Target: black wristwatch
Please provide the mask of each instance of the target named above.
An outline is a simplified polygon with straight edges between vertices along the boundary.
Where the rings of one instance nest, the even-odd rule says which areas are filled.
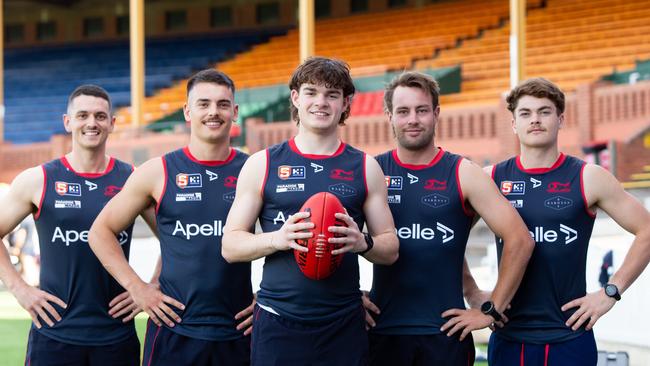
[[[609,283],[604,286],[605,294],[608,296],[615,299],[617,301],[621,300],[621,296],[618,289],[616,285]]]
[[[496,309],[493,302],[491,301],[487,301],[483,303],[481,307],[481,311],[483,314],[491,316],[495,321],[499,321],[503,320],[501,315]]]
[[[360,255],[363,255],[370,251],[373,247],[374,246],[374,242],[372,236],[367,233],[363,233],[365,241],[367,245],[367,248],[361,252],[357,253]]]

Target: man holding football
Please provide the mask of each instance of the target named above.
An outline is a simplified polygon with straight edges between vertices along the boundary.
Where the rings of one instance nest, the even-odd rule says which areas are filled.
[[[301,364],[366,365],[368,355],[368,346],[365,328],[365,315],[359,289],[358,254],[375,263],[389,265],[397,259],[398,243],[392,218],[388,207],[384,177],[376,161],[338,139],[338,130],[348,116],[351,100],[355,90],[347,65],[335,59],[315,57],[308,59],[296,69],[290,80],[292,117],[298,124],[298,133],[294,138],[252,155],[242,169],[234,203],[226,224],[222,249],[224,257],[230,262],[251,261],[265,256],[263,276],[256,306],[251,354],[253,365],[297,365]],[[329,227],[329,231],[337,236],[328,239],[330,244],[343,247],[331,251],[333,255],[343,254],[342,264],[330,277],[320,280],[309,279],[301,272],[292,251],[306,252],[307,248],[296,243],[312,236],[313,223],[308,222],[309,213],[297,211],[312,194],[325,191],[334,194],[347,210],[347,214],[337,213],[335,217],[345,225]],[[258,217],[264,232],[256,235],[250,232]],[[364,223],[368,226],[368,234],[361,233]]]

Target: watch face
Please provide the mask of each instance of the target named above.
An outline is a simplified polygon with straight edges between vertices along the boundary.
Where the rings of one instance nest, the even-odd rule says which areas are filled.
[[[487,301],[481,305],[481,310],[484,314],[488,314],[492,309],[493,308],[493,304],[491,301]]]
[[[615,295],[617,292],[617,290],[615,286],[613,285],[608,285],[605,287],[605,291],[607,295],[611,297]]]

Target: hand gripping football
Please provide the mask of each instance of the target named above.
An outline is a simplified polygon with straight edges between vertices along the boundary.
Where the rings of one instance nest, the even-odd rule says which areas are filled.
[[[341,236],[330,232],[327,229],[331,226],[346,226],[343,221],[336,219],[335,213],[344,213],[346,212],[343,206],[336,196],[327,192],[319,192],[308,199],[303,205],[299,212],[310,212],[311,216],[299,222],[314,222],[314,228],[310,230],[313,234],[312,238],[295,241],[300,245],[307,247],[310,251],[306,252],[294,251],[294,257],[300,269],[305,276],[311,279],[320,280],[329,277],[340,265],[344,254],[332,255],[330,251],[343,247],[343,244],[332,244],[327,242],[330,237],[336,237]]]

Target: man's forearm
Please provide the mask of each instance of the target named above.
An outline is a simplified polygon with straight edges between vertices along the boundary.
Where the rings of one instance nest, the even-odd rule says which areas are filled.
[[[255,234],[245,231],[234,230],[232,231],[227,231],[224,235],[222,243],[222,255],[229,263],[240,262],[250,262],[273,253],[277,250],[273,247],[273,240],[280,240],[274,237],[275,232]]]
[[[389,265],[394,263],[398,258],[399,246],[399,242],[395,234],[391,232],[387,233],[383,233],[373,237],[374,244],[373,249],[363,255],[368,261],[376,264]]]
[[[535,245],[527,232],[525,237],[519,238],[509,241],[504,241],[504,246],[499,268],[498,280],[492,294],[492,300],[496,308],[499,312],[503,312],[514,296],[520,284]]]
[[[628,252],[625,257],[624,261],[620,268],[612,277],[609,281],[618,287],[620,293],[623,293],[638,277],[644,270],[650,260],[650,230],[645,230],[637,234]]]
[[[122,250],[113,233],[107,229],[97,228],[93,226],[89,234],[89,244],[91,249],[105,268],[117,281],[122,287],[131,292],[134,286],[144,283],[130,266]]]
[[[18,287],[22,285],[26,285],[26,283],[15,269],[11,262],[10,257],[6,248],[3,245],[0,249],[0,278],[7,288],[13,293]]]

